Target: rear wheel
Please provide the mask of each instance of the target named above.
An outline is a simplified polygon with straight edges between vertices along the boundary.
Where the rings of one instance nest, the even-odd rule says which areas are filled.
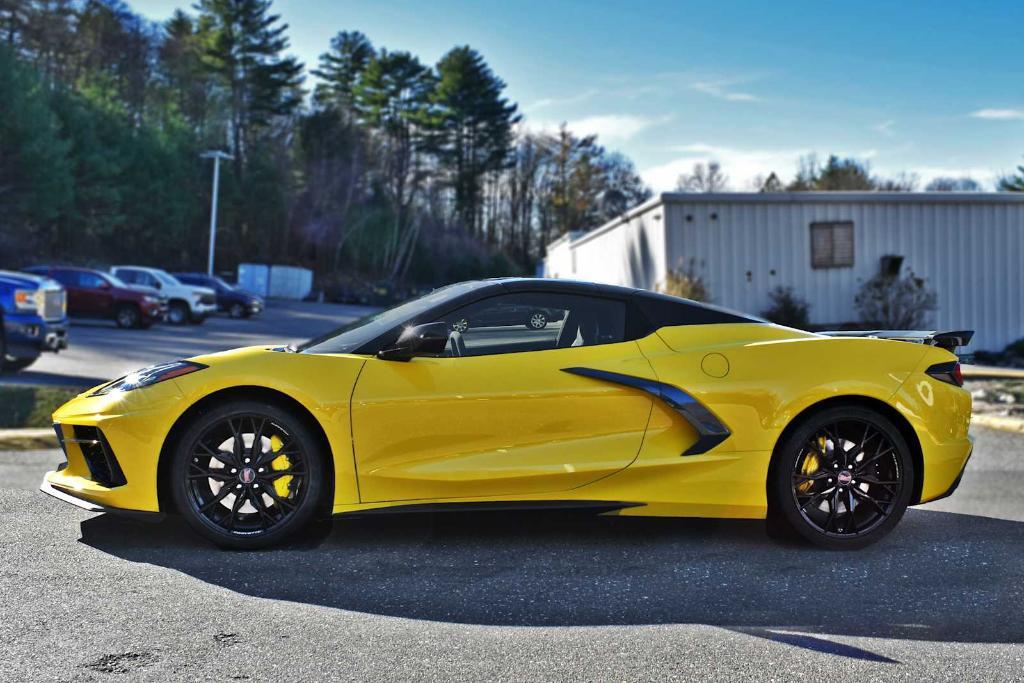
[[[814,415],[794,430],[782,445],[772,468],[772,479],[769,484],[771,525],[784,525],[811,542],[831,549],[850,549],[864,547],[886,536],[904,515],[913,491],[914,467],[909,447],[899,430],[883,415],[865,408],[851,406],[833,408]]]
[[[172,491],[177,508],[195,530],[218,545],[231,548],[252,549],[278,543],[302,529],[312,518],[323,488],[323,462],[318,451],[318,442],[300,419],[275,405],[250,401],[238,401],[209,411],[194,422],[179,441],[170,471]]]
[[[531,313],[526,326],[531,329],[538,330],[545,328],[548,323],[548,319],[547,314],[542,311],[536,311]]]
[[[118,307],[115,318],[118,327],[125,328],[135,328],[141,326],[141,315],[138,308],[131,304],[123,304]]]

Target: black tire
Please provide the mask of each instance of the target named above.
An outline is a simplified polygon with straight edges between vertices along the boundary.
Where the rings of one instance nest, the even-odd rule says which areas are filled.
[[[232,304],[229,308],[229,316],[232,318],[239,319],[247,317],[247,311],[246,307],[241,304],[236,302]]]
[[[186,324],[191,316],[191,312],[187,303],[183,301],[173,301],[169,303],[168,319],[168,323],[175,325],[182,325]]]
[[[5,355],[0,357],[0,365],[2,365],[2,371],[5,372],[14,373],[25,369],[33,364],[39,358],[9,358]]]
[[[38,356],[30,359],[24,358],[7,357],[7,347],[6,338],[3,325],[3,318],[0,314],[0,372],[17,372],[26,368],[33,364],[38,358]]]
[[[825,548],[841,550],[861,548],[880,540],[894,528],[905,512],[912,496],[915,471],[910,449],[899,429],[886,417],[872,410],[857,406],[837,406],[812,415],[793,430],[777,451],[768,484],[770,529],[789,528],[801,537]]]
[[[287,410],[270,403],[251,401],[233,401],[203,413],[186,430],[177,443],[169,472],[171,490],[176,507],[193,529],[222,548],[254,549],[273,545],[295,535],[309,523],[318,507],[324,490],[324,455],[317,440],[303,421]],[[253,444],[259,433],[263,458],[244,445],[247,435]],[[220,447],[229,442],[242,444],[241,450],[233,448],[231,454]],[[274,436],[284,443],[276,450],[271,450]],[[276,465],[282,456],[286,457],[284,469]],[[283,480],[286,495],[278,487]],[[282,476],[281,471],[293,472]]]
[[[526,325],[529,329],[538,330],[544,329],[548,323],[548,317],[546,313],[542,311],[533,311],[530,315],[526,323]]]
[[[134,304],[122,304],[118,306],[115,315],[115,320],[118,327],[128,329],[141,327],[141,322],[142,318],[140,310]]]

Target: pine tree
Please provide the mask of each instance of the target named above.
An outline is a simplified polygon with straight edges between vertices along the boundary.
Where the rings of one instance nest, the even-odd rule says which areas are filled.
[[[380,266],[390,279],[400,278],[408,268],[418,237],[418,224],[413,221],[414,203],[421,189],[426,172],[422,164],[425,128],[428,123],[427,107],[436,80],[432,72],[410,53],[383,51],[369,62],[354,91],[354,102],[359,122],[368,128],[377,158],[377,172],[393,213],[392,228],[381,250]]]
[[[373,45],[365,35],[357,31],[341,31],[332,39],[330,51],[322,54],[319,59],[319,68],[311,72],[323,81],[317,85],[314,94],[314,101],[322,107],[334,107],[346,113],[352,110],[356,84],[370,62],[376,55]]]
[[[521,119],[516,113],[517,106],[501,96],[506,84],[495,75],[480,54],[467,45],[450,50],[437,64],[438,83],[431,98],[431,123],[434,130],[431,136],[431,146],[454,191],[455,209],[461,223],[472,235],[480,234],[480,214],[482,181],[486,174],[509,166],[514,124]]]
[[[302,64],[293,57],[281,56],[290,44],[284,34],[289,25],[280,23],[279,15],[269,14],[271,0],[200,0],[197,6],[201,18],[209,21],[213,37],[204,57],[209,69],[219,76],[229,92],[230,121],[237,169],[242,169],[257,133],[269,126],[274,117],[291,114],[301,102]]]

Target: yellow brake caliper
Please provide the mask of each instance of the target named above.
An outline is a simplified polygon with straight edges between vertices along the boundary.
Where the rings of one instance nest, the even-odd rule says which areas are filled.
[[[286,475],[274,479],[274,487],[275,491],[279,497],[286,499],[290,496],[290,483],[292,480],[292,475]],[[287,456],[282,454],[273,460],[270,464],[271,469],[277,471],[290,469],[291,463]],[[273,436],[270,440],[271,451],[276,453],[283,445],[283,441],[277,436]]]
[[[812,450],[804,459],[801,469],[801,475],[811,476],[820,470],[821,462],[818,452]],[[801,493],[805,493],[812,488],[813,481],[808,479],[802,482],[797,486],[797,490]],[[819,443],[821,450],[825,449],[824,438],[820,438]]]

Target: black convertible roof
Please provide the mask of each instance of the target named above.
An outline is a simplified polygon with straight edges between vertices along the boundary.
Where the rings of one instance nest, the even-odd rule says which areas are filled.
[[[642,289],[608,284],[564,279],[544,278],[507,277],[479,280],[480,287],[473,289],[473,296],[478,297],[492,289],[508,292],[544,292],[570,294],[594,295],[633,300],[657,326],[677,324],[698,324],[740,322],[767,322],[760,318],[710,304]],[[679,322],[685,310],[687,323]]]

